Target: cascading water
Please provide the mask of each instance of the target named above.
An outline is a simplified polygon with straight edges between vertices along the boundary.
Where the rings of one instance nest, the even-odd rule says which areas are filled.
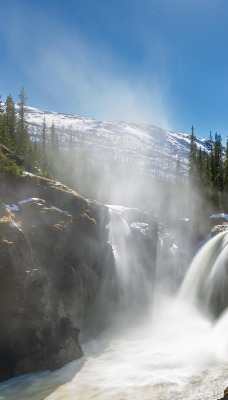
[[[84,346],[85,355],[82,359],[74,361],[58,371],[35,374],[11,380],[0,385],[0,399],[15,400],[29,399],[38,400],[97,400],[172,400],[215,400],[222,396],[224,388],[228,385],[227,370],[228,357],[227,346],[228,310],[224,312],[216,323],[203,314],[198,308],[198,300],[203,301],[205,295],[213,292],[213,282],[217,282],[216,276],[221,276],[227,257],[227,249],[228,235],[224,233],[209,241],[203,248],[193,261],[179,294],[172,298],[165,297],[162,293],[157,293],[155,302],[153,306],[139,323],[131,322],[127,320],[125,328],[121,324],[121,330],[117,323],[99,338]],[[121,282],[126,283],[126,274]]]
[[[123,293],[126,292],[126,285],[128,284],[128,280],[129,270],[128,271],[129,263],[129,256],[126,250],[126,245],[127,239],[130,233],[130,230],[125,220],[121,217],[121,213],[114,209],[110,209],[110,217],[111,219],[109,227],[110,233],[110,241],[112,246],[115,259],[115,262],[117,277],[119,284],[119,288]]]
[[[148,232],[148,224],[146,223],[135,222],[129,225],[123,216],[124,211],[128,209],[118,206],[109,206],[111,220],[109,225],[110,235],[110,241],[112,246],[115,259],[115,263],[119,296],[120,306],[125,319],[131,314],[131,316],[139,311],[142,311],[142,305],[146,306],[147,302],[151,302],[153,291],[153,283],[154,279],[151,279],[151,275],[155,272],[155,267],[151,259],[155,256],[145,247],[145,239],[150,235],[146,235]],[[143,255],[143,262],[142,259],[142,253]]]
[[[228,296],[227,292],[228,288],[228,234],[226,231],[217,235],[204,245],[195,258],[182,286],[180,293],[181,297],[194,302],[198,303],[200,302],[203,308],[216,315],[217,315],[228,306]]]

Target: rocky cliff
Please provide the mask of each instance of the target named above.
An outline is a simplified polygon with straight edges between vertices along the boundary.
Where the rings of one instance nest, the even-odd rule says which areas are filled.
[[[109,240],[109,229],[110,215],[108,207],[87,199],[58,182],[29,174],[18,177],[0,176],[0,319],[1,323],[0,338],[0,380],[39,370],[55,369],[83,355],[80,343],[96,335],[109,325],[115,311],[120,305],[113,250]],[[132,221],[140,219],[145,222],[146,230],[133,226],[127,242],[132,264],[141,265],[148,279],[153,281],[156,261],[157,229],[157,221],[145,214],[129,209],[125,216],[128,225],[132,226]],[[146,297],[141,292],[140,299]]]
[[[116,291],[114,261],[112,249],[108,241],[108,231],[106,227],[109,221],[109,214],[107,208],[92,201],[88,201],[65,186],[47,179],[29,175],[25,175],[18,178],[0,177],[1,199],[7,208],[0,204],[0,317],[1,324],[0,337],[0,380],[41,369],[55,369],[83,354],[78,338],[80,330],[81,340],[95,334],[106,326],[116,298]]]

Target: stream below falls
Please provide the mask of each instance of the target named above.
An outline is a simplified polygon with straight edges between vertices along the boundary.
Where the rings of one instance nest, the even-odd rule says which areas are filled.
[[[152,310],[136,323],[130,322],[118,324],[109,331],[104,333],[97,339],[88,343],[84,347],[84,357],[69,364],[57,371],[33,374],[6,381],[0,385],[0,400],[25,400],[29,399],[38,400],[126,400],[167,400],[190,399],[215,400],[222,397],[224,388],[228,385],[227,367],[228,357],[227,340],[224,336],[224,329],[227,333],[228,319],[226,313],[216,325],[203,316],[194,306],[184,303],[177,298],[167,298],[159,296]]]
[[[221,233],[211,240],[198,252],[191,265],[178,294],[168,297],[166,290],[163,295],[161,286],[157,285],[151,304],[144,313],[138,308],[134,308],[132,300],[134,296],[139,299],[143,294],[148,279],[137,271],[131,270],[132,266],[123,250],[117,254],[117,268],[125,267],[125,273],[119,273],[121,287],[126,289],[122,309],[119,316],[114,318],[112,326],[98,338],[83,345],[84,357],[73,362],[54,372],[46,371],[9,380],[0,384],[0,400],[141,400],[215,400],[221,398],[224,390],[228,385],[227,367],[228,363],[228,313],[227,308],[217,319],[211,318],[210,307],[214,302],[216,289],[220,295],[227,273],[228,247],[228,233]],[[132,275],[139,280],[132,282]],[[132,296],[134,290],[139,291]]]

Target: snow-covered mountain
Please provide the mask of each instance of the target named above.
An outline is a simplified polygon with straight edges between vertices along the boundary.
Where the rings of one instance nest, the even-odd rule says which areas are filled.
[[[39,140],[44,117],[48,129],[54,121],[55,128],[58,132],[61,145],[67,149],[70,139],[74,141],[75,148],[84,151],[93,160],[98,160],[104,163],[113,161],[123,166],[127,166],[149,174],[155,177],[173,179],[178,169],[182,177],[187,176],[190,138],[190,134],[169,131],[152,125],[139,124],[123,122],[105,122],[70,114],[63,114],[54,112],[44,111],[31,107],[27,107],[27,118],[29,125],[30,135],[33,140]],[[197,138],[196,144],[204,150],[208,151],[208,140]]]

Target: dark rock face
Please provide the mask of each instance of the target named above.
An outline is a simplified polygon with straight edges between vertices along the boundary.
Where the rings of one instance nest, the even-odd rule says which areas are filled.
[[[45,269],[33,252],[23,232],[16,226],[9,221],[0,221],[0,228],[1,235],[0,248],[0,298],[2,306],[0,312],[2,328],[0,335],[0,355],[1,359],[0,380],[40,369],[49,369],[56,368],[82,355],[82,351],[78,342],[79,329],[74,326],[70,318],[61,316],[58,307],[60,300]]]
[[[0,317],[1,324],[0,337],[0,381],[23,374],[39,370],[56,369],[84,354],[78,340],[84,341],[98,334],[108,326],[118,303],[118,293],[113,251],[109,241],[109,234],[107,226],[110,221],[109,209],[94,201],[86,200],[80,195],[61,184],[41,177],[27,175],[17,178],[0,177],[1,192],[0,215]],[[157,225],[145,215],[140,217],[151,225],[149,229],[131,237],[128,244],[133,262],[143,264],[149,279],[153,279],[155,269],[157,236]],[[15,213],[7,211],[3,204],[18,204]],[[131,213],[128,217],[129,223],[137,217]]]
[[[174,236],[176,243],[178,243],[180,247],[185,249],[189,251],[190,253],[194,253],[198,243],[204,240],[210,230],[210,225],[208,219],[201,217],[196,218],[191,219],[187,218],[182,218],[174,220],[168,221],[164,224],[165,230]]]
[[[1,194],[5,202],[8,193],[12,193],[8,203],[19,201],[27,196],[37,197],[39,200],[23,205],[18,213],[12,214],[5,212],[3,206],[0,221],[0,318],[1,322],[0,339],[0,381],[22,374],[43,369],[55,369],[83,355],[78,339],[79,331],[82,339],[98,333],[107,326],[109,317],[112,313],[112,306],[116,300],[116,285],[113,252],[108,240],[108,233],[106,226],[109,221],[108,209],[93,202],[88,202],[76,193],[64,187],[56,187],[52,181],[44,180],[41,186],[37,177],[35,183],[29,176],[31,185],[27,181],[24,196],[16,197],[16,192],[8,181],[4,181],[4,189]]]

